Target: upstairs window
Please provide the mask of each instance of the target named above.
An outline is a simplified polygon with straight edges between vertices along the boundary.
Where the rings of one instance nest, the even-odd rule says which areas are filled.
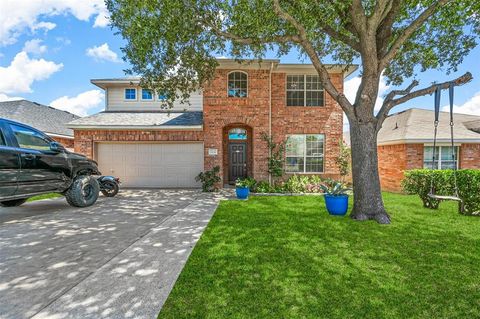
[[[159,101],[163,101],[167,100],[167,93],[165,92],[159,92],[158,95],[158,97],[157,97]]]
[[[247,97],[248,93],[248,91],[247,86],[248,88],[247,74],[243,72],[237,71],[228,74],[228,97]]]
[[[129,88],[125,89],[125,100],[136,100],[136,89],[132,88]]]
[[[152,90],[148,89],[142,89],[142,100],[153,100],[153,95]]]
[[[451,169],[458,168],[458,160],[459,148],[455,146],[452,152],[452,146],[437,146],[435,153],[435,164],[434,169]],[[433,146],[424,146],[424,168],[432,169],[433,161]],[[452,155],[455,154],[455,160],[454,162]]]
[[[320,82],[319,76],[315,75],[287,75],[287,86],[286,90],[287,100],[287,106],[309,106],[313,107],[324,106],[324,91],[322,86]]]

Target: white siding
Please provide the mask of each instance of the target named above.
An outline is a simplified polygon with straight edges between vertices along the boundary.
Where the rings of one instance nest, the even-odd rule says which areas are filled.
[[[137,88],[137,100],[124,100],[124,92],[125,88],[133,88],[129,86],[127,87],[109,87],[106,91],[107,96],[106,101],[107,101],[106,110],[113,111],[149,111],[162,110],[161,102],[156,95],[153,100],[147,101],[141,99],[141,88]],[[190,105],[186,103],[184,104],[176,101],[172,110],[183,111],[183,110],[194,111],[203,111],[203,96],[201,91],[197,91],[192,93],[190,97]]]

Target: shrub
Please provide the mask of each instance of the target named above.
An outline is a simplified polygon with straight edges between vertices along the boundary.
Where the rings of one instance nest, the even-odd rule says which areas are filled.
[[[321,177],[314,175],[310,176],[304,175],[294,175],[290,177],[283,183],[276,183],[272,185],[265,181],[261,181],[256,184],[252,191],[258,193],[322,193],[321,187],[322,181]]]
[[[284,167],[283,169],[284,161],[285,142],[283,141],[280,143],[275,143],[273,137],[265,133],[262,133],[262,138],[267,144],[269,150],[268,165],[268,171],[274,179],[277,178],[282,177],[284,173]]]
[[[345,177],[350,173],[351,159],[351,151],[349,147],[344,143],[342,139],[340,139],[339,144],[339,150],[340,148],[339,154],[335,161],[339,168],[340,175],[342,179],[342,181],[345,181]]]
[[[246,177],[248,178],[241,178],[237,179],[236,184],[235,182],[236,187],[240,187],[242,188],[247,187],[250,189],[254,189],[257,182],[255,179],[251,177]]]
[[[271,193],[273,192],[273,188],[269,183],[268,181],[259,181],[251,191],[257,193]]]
[[[202,172],[197,176],[196,175],[195,179],[198,183],[199,180],[202,184],[202,188],[203,192],[213,192],[218,190],[217,184],[221,181],[221,178],[217,175],[220,171],[220,167],[216,165],[213,169],[208,171]]]
[[[402,186],[405,192],[409,194],[417,194],[423,202],[424,207],[433,209],[437,209],[439,205],[439,201],[431,198],[427,195],[430,193],[432,180],[436,195],[455,195],[454,184],[454,170],[448,170],[416,169],[405,172],[405,178],[402,182]],[[463,200],[464,209],[464,213],[468,215],[476,214],[480,214],[480,170],[465,169],[457,171],[458,196]]]

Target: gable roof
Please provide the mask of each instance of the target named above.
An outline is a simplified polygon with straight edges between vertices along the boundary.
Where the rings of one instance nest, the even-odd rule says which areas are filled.
[[[411,109],[388,116],[385,120],[381,129],[378,134],[378,144],[415,143],[428,143],[433,142],[434,128],[434,112],[430,110],[420,109]],[[454,113],[454,139],[456,142],[471,143],[480,143],[480,116]],[[449,112],[440,112],[437,141],[442,143],[450,141],[450,116]]]
[[[100,129],[119,130],[134,129],[165,130],[201,130],[203,127],[203,112],[199,111],[176,112],[160,111],[110,111],[108,112],[101,112],[93,115],[78,119],[68,124],[68,127],[76,129]]]
[[[80,117],[71,113],[26,100],[18,100],[14,101],[0,102],[0,118],[3,118],[26,124],[42,131],[50,135],[58,135],[68,137],[73,137],[73,131],[66,126],[67,123],[80,118]]]

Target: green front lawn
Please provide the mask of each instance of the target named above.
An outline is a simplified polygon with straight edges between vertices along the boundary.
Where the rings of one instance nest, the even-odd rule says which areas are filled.
[[[47,194],[39,195],[32,197],[27,200],[27,202],[35,201],[39,200],[48,199],[61,197],[62,195],[58,193],[49,193]]]
[[[480,218],[460,216],[454,203],[443,203],[438,211],[425,210],[417,197],[391,194],[384,194],[386,205],[392,217],[392,224],[386,226],[371,222],[356,222],[347,218],[327,216],[322,197],[255,197],[245,201],[223,201],[194,250],[158,318],[480,318]]]

